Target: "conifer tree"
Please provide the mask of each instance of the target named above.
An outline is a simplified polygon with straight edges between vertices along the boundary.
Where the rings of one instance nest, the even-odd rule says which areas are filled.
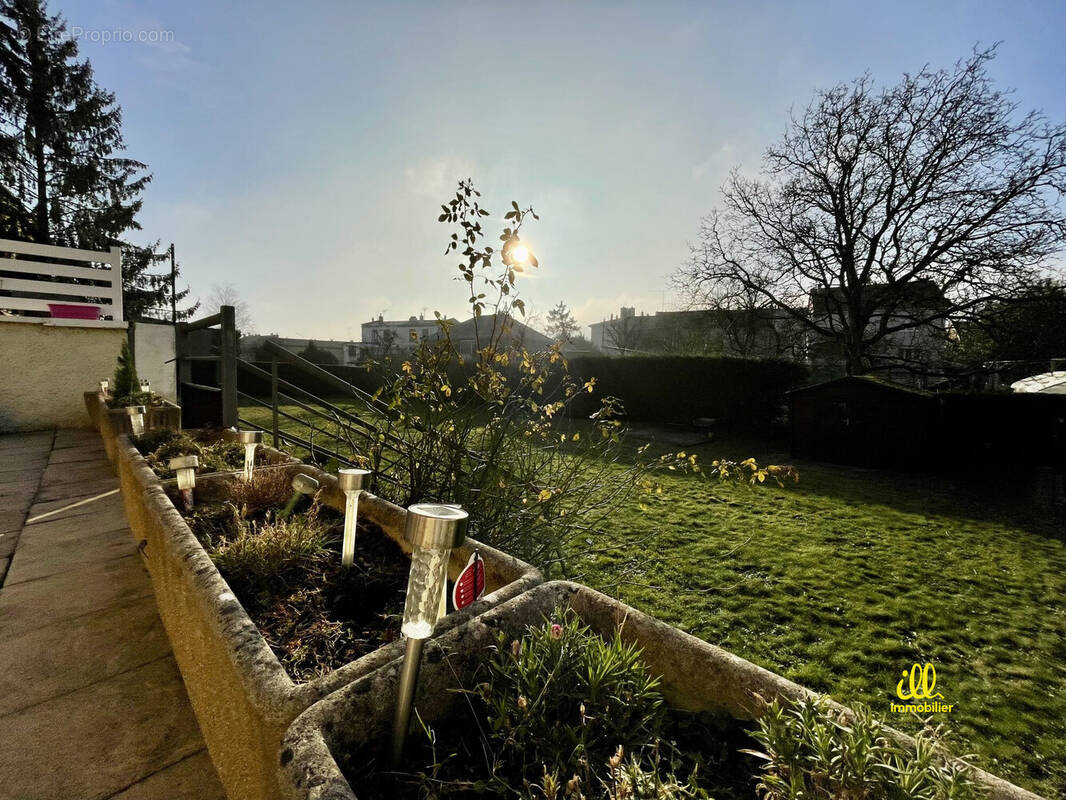
[[[119,242],[124,232],[140,228],[135,219],[141,205],[140,195],[150,178],[143,163],[122,156],[121,112],[113,94],[97,86],[89,61],[79,61],[77,44],[66,32],[66,24],[59,15],[50,15],[43,0],[0,0],[0,175],[4,184],[0,193],[0,236],[58,245],[103,249]]]
[[[124,313],[127,319],[135,320],[144,318],[171,319],[171,283],[169,267],[170,254],[168,249],[160,252],[160,240],[145,247],[128,245],[123,248],[122,259]],[[177,309],[176,321],[186,320],[194,314],[201,304],[197,302],[187,307]],[[190,290],[186,288],[175,292],[174,302],[179,305],[188,297]],[[175,268],[175,276],[181,276],[180,268]]]
[[[546,331],[555,341],[562,343],[569,343],[574,335],[580,331],[580,327],[564,302],[560,301],[556,306],[549,310]]]
[[[123,340],[116,368],[113,377],[112,395],[117,401],[137,395],[141,392],[140,384],[135,365],[127,340]]]

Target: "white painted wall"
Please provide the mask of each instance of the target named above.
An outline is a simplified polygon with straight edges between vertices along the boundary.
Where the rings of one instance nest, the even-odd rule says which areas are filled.
[[[142,322],[130,323],[133,331],[136,367],[139,378],[149,380],[153,392],[173,402],[177,401],[177,393],[175,363],[175,328],[171,325]]]

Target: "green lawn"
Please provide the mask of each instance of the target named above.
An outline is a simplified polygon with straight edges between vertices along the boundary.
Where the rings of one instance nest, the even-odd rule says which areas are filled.
[[[574,565],[585,582],[708,641],[846,703],[862,700],[897,727],[914,730],[918,722],[889,710],[901,672],[915,662],[936,664],[937,688],[956,709],[935,719],[951,729],[956,752],[974,752],[981,767],[1050,797],[1066,796],[1066,546],[1052,524],[951,486],[947,480],[800,463],[801,483],[784,488],[725,485],[696,476],[666,476],[666,499],[641,513],[637,501],[612,526],[619,549],[605,555],[581,556]],[[721,455],[779,460],[785,457],[756,442],[734,442],[686,448],[706,461]]]

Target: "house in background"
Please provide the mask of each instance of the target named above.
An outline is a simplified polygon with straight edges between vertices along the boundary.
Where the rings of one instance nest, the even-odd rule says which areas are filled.
[[[496,336],[500,336],[502,341],[508,339],[516,346],[523,347],[530,351],[542,351],[554,344],[551,338],[506,314],[488,314],[478,317],[473,317],[463,322],[454,324],[449,332],[453,345],[462,357],[472,357],[479,347],[483,347]]]
[[[802,359],[804,338],[801,325],[785,312],[771,309],[734,310],[712,309],[681,311],[659,311],[653,315],[637,314],[633,307],[622,307],[618,316],[590,325],[592,344],[608,355],[645,354],[697,355],[766,359],[770,358]]]
[[[873,309],[866,330],[866,336],[873,336],[882,325],[889,327],[909,325],[903,329],[887,333],[869,350],[872,369],[876,374],[901,384],[927,386],[930,378],[942,371],[949,342],[950,325],[947,315],[949,305],[939,288],[931,281],[917,281],[896,287],[885,284],[874,284],[866,287],[866,303]],[[815,376],[824,379],[842,376],[846,371],[846,358],[841,342],[810,332],[807,343],[807,357]],[[848,314],[847,301],[842,289],[814,289],[809,296],[809,312],[815,323],[825,327],[838,327]]]
[[[440,329],[436,318],[426,319],[424,313],[418,316],[412,316],[405,320],[387,320],[381,315],[361,325],[362,349],[363,357],[380,358],[390,353],[411,352],[421,341],[435,339],[439,336]],[[447,319],[451,323],[456,323],[456,319]]]
[[[241,336],[239,346],[243,357],[256,361],[265,361],[270,359],[269,354],[260,351],[264,341],[270,340],[300,356],[309,350],[324,353],[323,357],[312,360],[343,365],[353,364],[358,361],[360,342],[332,340],[283,337],[276,334]]]

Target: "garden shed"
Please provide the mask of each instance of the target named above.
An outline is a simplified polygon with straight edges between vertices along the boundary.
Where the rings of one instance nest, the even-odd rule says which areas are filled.
[[[920,463],[931,451],[930,444],[935,433],[938,410],[936,396],[931,393],[895,384],[868,376],[849,376],[794,390],[788,393],[791,415],[791,450],[794,457],[862,466],[904,468]]]

